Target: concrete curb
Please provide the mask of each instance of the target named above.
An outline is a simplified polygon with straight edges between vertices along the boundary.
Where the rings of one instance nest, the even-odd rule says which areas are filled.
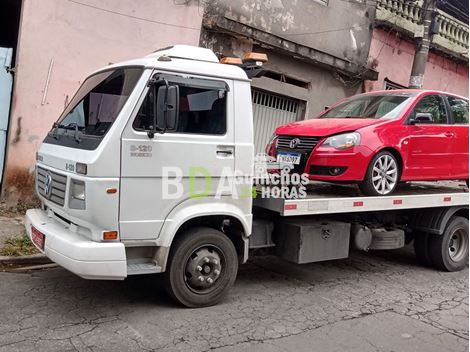
[[[19,256],[0,256],[0,264],[8,264],[25,265],[48,264],[52,263],[50,259],[48,258],[43,254],[33,254],[35,255]]]
[[[12,269],[7,270],[8,272],[19,273],[25,273],[36,270],[41,270],[46,269],[55,268],[59,267],[58,264],[52,263],[53,264],[48,264],[36,265],[19,267]]]

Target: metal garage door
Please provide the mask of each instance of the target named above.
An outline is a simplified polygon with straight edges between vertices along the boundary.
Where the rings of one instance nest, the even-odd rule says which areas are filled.
[[[9,48],[0,48],[0,186],[1,186],[4,163],[7,131],[10,107],[11,92],[13,80],[12,75],[9,71],[11,64],[13,49]]]
[[[277,126],[296,121],[299,115],[299,100],[281,96],[253,89],[252,92],[253,112],[254,124],[254,139],[255,155],[260,152],[264,152],[265,147],[274,131]]]

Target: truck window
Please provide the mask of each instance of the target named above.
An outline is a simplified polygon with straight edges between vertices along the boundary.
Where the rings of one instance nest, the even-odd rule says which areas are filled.
[[[227,92],[223,90],[208,88],[192,87],[189,85],[179,85],[180,98],[179,115],[179,122],[176,130],[167,132],[180,133],[222,135],[226,133],[226,98]],[[143,131],[152,129],[154,118],[154,111],[153,107],[155,100],[153,89],[150,89],[133,123],[133,128],[140,131]]]

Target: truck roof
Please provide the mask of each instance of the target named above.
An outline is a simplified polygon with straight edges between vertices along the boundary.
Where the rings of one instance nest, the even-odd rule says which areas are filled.
[[[117,63],[101,68],[92,74],[113,68],[132,66],[142,66],[148,68],[192,74],[245,81],[250,81],[247,76],[244,70],[237,66],[219,63],[217,56],[209,49],[186,45],[176,45],[171,47],[160,49],[144,57]]]

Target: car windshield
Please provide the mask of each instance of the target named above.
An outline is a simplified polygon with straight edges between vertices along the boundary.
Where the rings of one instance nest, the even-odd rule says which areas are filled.
[[[85,80],[85,81],[61,116],[58,121],[58,128],[71,129],[78,129],[83,135],[103,136],[112,125],[121,109],[134,88],[142,72],[142,68],[121,68],[107,71],[96,74]]]
[[[412,94],[370,94],[368,95],[360,95],[352,98],[338,105],[320,116],[322,118],[370,118],[379,119],[377,118],[392,119],[398,117],[404,108],[412,100],[413,96]]]

